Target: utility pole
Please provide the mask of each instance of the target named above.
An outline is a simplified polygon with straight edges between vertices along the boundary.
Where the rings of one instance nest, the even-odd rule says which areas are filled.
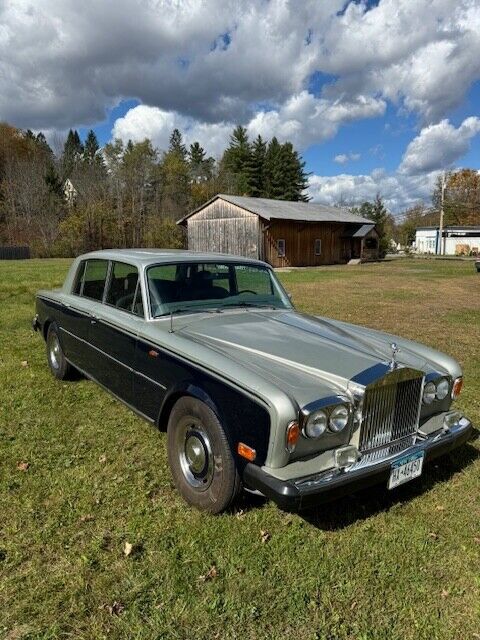
[[[439,234],[439,254],[442,255],[444,254],[443,227],[444,229],[444,206],[445,190],[446,186],[445,171],[442,175],[441,190],[441,204],[440,211]]]

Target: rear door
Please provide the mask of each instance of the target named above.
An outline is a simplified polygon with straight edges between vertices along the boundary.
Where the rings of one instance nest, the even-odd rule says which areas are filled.
[[[137,330],[137,326],[143,316],[143,309],[139,284],[139,276],[137,267],[118,261],[113,261],[110,266],[108,280],[103,302],[99,307],[90,325],[89,340],[94,350],[94,378],[126,402],[133,405],[133,371]]]
[[[82,261],[79,265],[71,294],[66,298],[62,310],[62,317],[60,322],[62,346],[67,358],[75,365],[84,371],[94,376],[92,369],[95,363],[94,352],[89,341],[90,327],[98,306],[101,302],[103,295],[108,268],[108,260],[91,259]]]

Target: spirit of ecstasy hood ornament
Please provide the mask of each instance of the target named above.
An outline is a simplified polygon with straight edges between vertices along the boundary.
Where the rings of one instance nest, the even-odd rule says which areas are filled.
[[[390,369],[393,370],[397,368],[398,367],[398,363],[396,360],[396,356],[397,354],[400,350],[397,345],[397,344],[393,342],[390,346],[392,351],[392,358],[390,362]]]

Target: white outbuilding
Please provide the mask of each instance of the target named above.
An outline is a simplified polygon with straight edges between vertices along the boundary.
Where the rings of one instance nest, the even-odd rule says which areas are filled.
[[[448,226],[444,227],[441,240],[440,236],[439,227],[417,227],[414,246],[416,252],[424,254],[453,255],[480,255],[480,226]]]

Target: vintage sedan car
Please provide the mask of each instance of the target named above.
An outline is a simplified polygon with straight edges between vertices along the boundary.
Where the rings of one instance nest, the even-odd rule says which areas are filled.
[[[377,483],[384,483],[391,489],[422,474],[423,463],[464,443],[473,431],[470,420],[450,406],[462,388],[462,371],[455,360],[426,346],[364,327],[299,313],[269,266],[260,261],[218,254],[141,249],[95,251],[74,260],[61,290],[38,291],[33,325],[46,340],[48,363],[55,378],[64,379],[76,370],[95,381],[166,433],[169,463],[177,489],[190,504],[215,514],[229,507],[242,487],[266,495],[285,508],[295,509]]]

